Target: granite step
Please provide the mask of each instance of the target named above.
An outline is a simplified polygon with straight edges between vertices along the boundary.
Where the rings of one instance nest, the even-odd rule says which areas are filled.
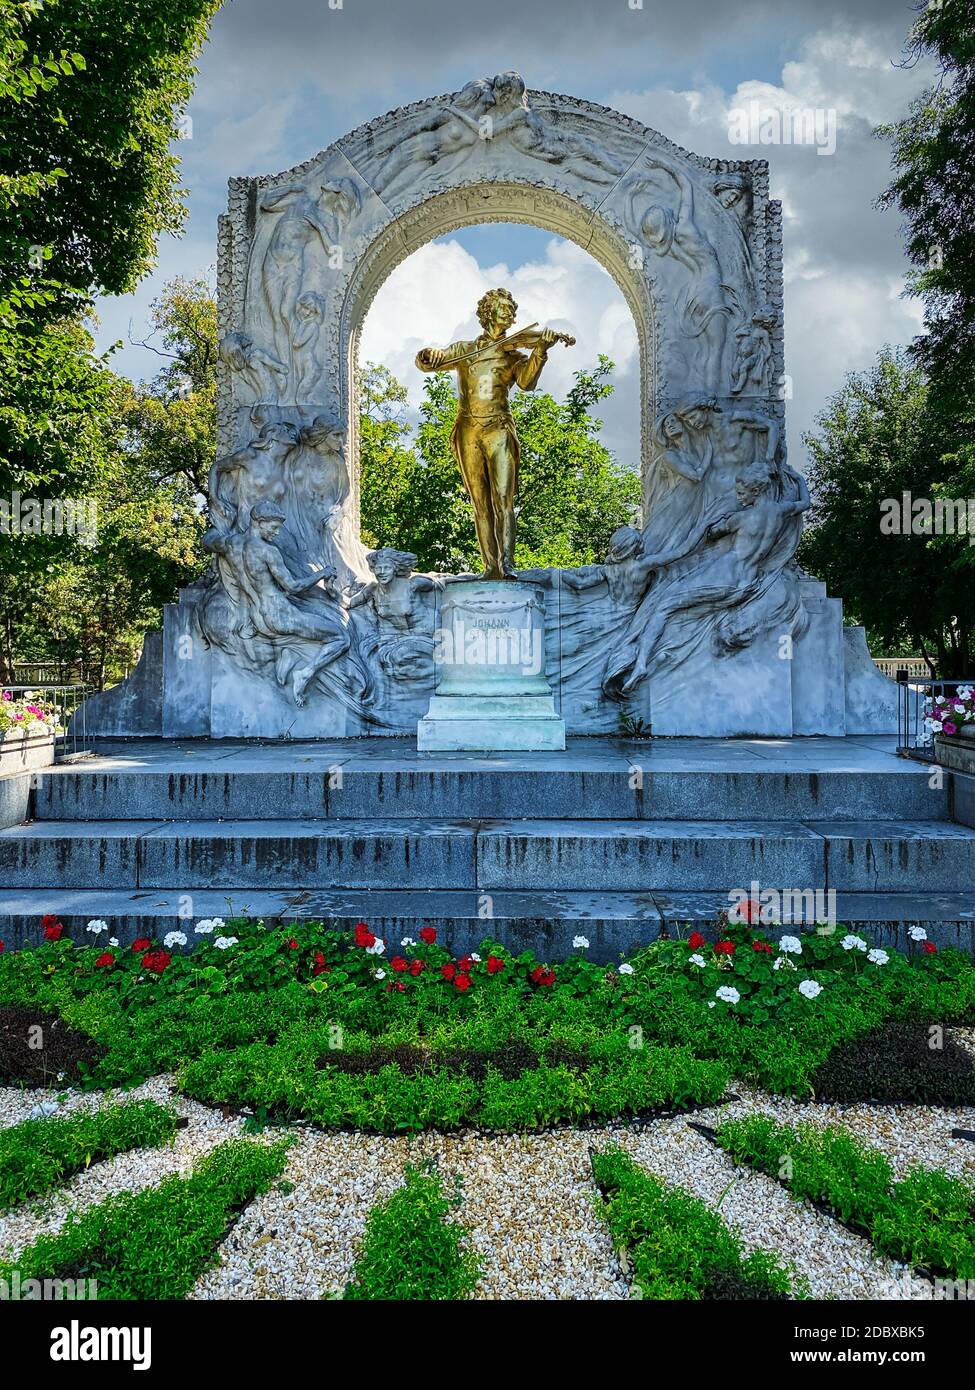
[[[456,763],[370,759],[295,757],[287,770],[261,765],[238,767],[239,758],[214,759],[189,771],[135,766],[112,768],[78,765],[39,772],[34,779],[32,816],[39,821],[188,820],[414,819],[434,815],[451,820],[515,819],[536,817],[595,820],[879,820],[942,821],[950,818],[950,781],[932,788],[927,769],[889,757],[887,769],[824,765],[786,769],[719,765],[682,768],[672,755],[655,751],[644,760],[609,752],[584,759],[577,753],[536,767],[530,757]]]
[[[873,892],[967,892],[975,888],[975,830],[951,822],[868,820],[826,822],[770,820],[418,820],[365,818],[354,820],[41,821],[0,831],[0,885],[6,888],[357,889],[480,889],[486,891],[727,891],[751,886]]]
[[[193,924],[202,918],[258,917],[270,923],[319,920],[343,931],[362,919],[387,940],[389,955],[405,935],[416,939],[421,926],[435,926],[439,941],[458,953],[476,949],[487,939],[498,940],[514,951],[531,949],[541,958],[559,960],[571,954],[573,939],[580,934],[590,942],[589,957],[610,962],[663,934],[680,937],[695,928],[714,939],[718,914],[730,906],[727,892],[497,892],[487,895],[476,890],[175,890],[117,889],[0,890],[0,938],[9,950],[40,939],[39,919],[42,912],[53,912],[77,942],[90,942],[84,928],[93,918],[107,921],[110,934],[126,947],[143,935],[160,940],[171,930],[181,930],[194,942]],[[836,900],[837,922],[852,925],[877,944],[909,949],[908,926],[921,922],[938,947],[949,945],[972,951],[975,934],[975,890],[967,893],[838,893]],[[768,928],[769,934],[796,929],[787,922],[783,928]]]

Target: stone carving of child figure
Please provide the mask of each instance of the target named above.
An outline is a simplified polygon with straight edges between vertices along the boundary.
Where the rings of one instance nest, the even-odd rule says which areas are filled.
[[[377,619],[377,631],[371,643],[364,644],[363,653],[368,662],[376,661],[394,681],[427,680],[432,674],[433,644],[433,609],[419,601],[419,595],[443,589],[442,582],[432,577],[412,573],[418,556],[389,547],[383,547],[368,553],[367,562],[375,578],[346,597],[345,604],[350,610],[367,604]]]
[[[351,595],[345,602],[350,609],[369,603],[381,624],[402,633],[416,632],[428,624],[428,618],[422,604],[417,604],[417,595],[443,588],[442,583],[434,578],[412,573],[418,558],[416,554],[399,551],[389,546],[368,553],[367,562],[375,578]]]
[[[643,550],[643,537],[640,531],[630,526],[622,526],[613,533],[604,563],[562,572],[562,582],[575,591],[588,590],[605,581],[611,599],[616,606],[633,607],[641,600],[653,573],[653,566],[648,562]]]
[[[292,330],[292,349],[295,371],[295,400],[317,400],[316,391],[324,374],[324,368],[320,357],[319,348],[325,311],[325,301],[319,293],[305,292],[300,295],[296,304],[294,326]]]

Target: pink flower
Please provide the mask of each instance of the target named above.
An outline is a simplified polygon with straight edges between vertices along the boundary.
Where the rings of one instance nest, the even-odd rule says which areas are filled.
[[[946,721],[943,725],[943,732],[950,736],[954,736],[957,732],[957,727],[952,721]]]

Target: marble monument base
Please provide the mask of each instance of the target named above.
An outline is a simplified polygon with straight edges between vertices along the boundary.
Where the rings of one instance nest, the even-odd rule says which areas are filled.
[[[465,580],[448,584],[441,603],[441,625],[436,637],[438,682],[425,717],[417,724],[417,743],[419,751],[511,751],[564,750],[566,726],[557,711],[545,672],[545,597],[541,586],[513,581]]]

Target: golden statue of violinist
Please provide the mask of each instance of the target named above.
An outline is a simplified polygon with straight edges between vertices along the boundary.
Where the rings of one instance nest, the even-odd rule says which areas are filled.
[[[477,316],[485,331],[475,340],[456,342],[445,348],[423,348],[415,360],[420,371],[457,370],[459,407],[450,445],[473,505],[477,536],[485,567],[486,579],[516,579],[513,565],[516,533],[515,499],[517,494],[520,447],[508,399],[513,384],[530,391],[536,387],[550,347],[558,341],[572,347],[575,338],[534,324],[509,334],[518,308],[507,288],[489,290],[478,303]]]

